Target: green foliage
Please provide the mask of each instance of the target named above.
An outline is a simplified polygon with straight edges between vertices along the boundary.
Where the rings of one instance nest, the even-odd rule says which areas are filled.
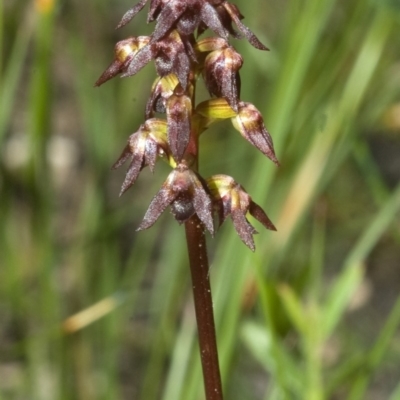
[[[108,83],[96,90],[92,85],[113,56],[114,39],[151,31],[139,22],[114,33],[112,28],[132,2],[124,1],[47,2],[36,1],[42,8],[20,1],[0,3],[0,245],[0,377],[0,399],[65,400],[131,399],[196,400],[203,393],[183,229],[167,214],[149,232],[135,232],[149,202],[169,172],[168,166],[159,165],[152,180],[146,172],[122,198],[117,198],[124,174],[108,170],[141,120],[155,70],[148,66],[138,77]],[[400,296],[393,304],[390,312],[375,325],[354,329],[354,302],[370,280],[366,266],[372,263],[371,253],[386,241],[399,247],[400,185],[388,186],[366,140],[372,131],[385,131],[381,115],[399,100],[399,75],[395,67],[399,57],[399,11],[395,1],[289,0],[236,0],[248,25],[272,50],[264,55],[236,40],[246,62],[242,75],[242,99],[256,104],[263,113],[281,165],[279,169],[262,155],[254,157],[254,148],[239,140],[231,125],[222,123],[207,133],[200,165],[208,163],[210,175],[221,172],[234,176],[269,214],[279,232],[262,232],[256,239],[257,253],[250,252],[231,229],[222,228],[209,243],[221,366],[227,400],[259,399],[373,399],[372,382],[399,367]],[[386,388],[383,396],[398,400],[400,389],[383,383]]]

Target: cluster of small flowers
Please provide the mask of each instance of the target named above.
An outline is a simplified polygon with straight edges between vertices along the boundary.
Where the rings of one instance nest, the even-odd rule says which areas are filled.
[[[240,80],[239,71],[243,63],[242,57],[228,42],[230,34],[236,38],[245,37],[256,49],[268,50],[241,21],[243,17],[236,6],[224,0],[151,0],[148,15],[148,22],[155,21],[155,29],[151,36],[130,37],[117,43],[115,47],[115,59],[96,82],[97,87],[120,73],[123,78],[134,75],[153,59],[158,76],[155,81],[145,111],[146,122],[129,137],[127,146],[113,168],[119,168],[128,158],[131,162],[122,186],[121,194],[134,184],[141,170],[147,165],[153,171],[158,157],[166,160],[173,169],[157,195],[153,199],[138,230],[146,229],[153,225],[165,209],[169,206],[176,220],[181,223],[196,214],[210,233],[214,234],[213,213],[218,217],[220,226],[229,215],[237,232],[244,243],[254,251],[253,234],[257,233],[246,217],[248,212],[268,229],[276,229],[265,213],[251,198],[240,184],[227,175],[215,175],[203,180],[197,170],[199,136],[213,123],[230,118],[234,127],[248,141],[278,165],[271,137],[265,127],[261,114],[254,105],[240,100]],[[196,82],[201,75],[212,98],[195,106]],[[118,27],[126,26],[145,5],[148,0],[142,0],[124,15]],[[218,36],[200,39],[200,35],[209,28]],[[165,118],[154,117],[155,113],[164,114]]]

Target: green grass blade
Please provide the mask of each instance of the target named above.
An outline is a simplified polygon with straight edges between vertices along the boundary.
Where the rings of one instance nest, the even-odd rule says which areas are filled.
[[[2,60],[3,64],[3,70],[4,76],[1,77],[0,104],[0,144],[1,144],[11,117],[13,108],[16,103],[17,88],[21,80],[24,65],[28,50],[29,43],[32,37],[33,32],[33,24],[29,23],[26,20],[21,26],[18,32],[8,60]]]
[[[400,385],[399,383],[393,392],[390,396],[391,397],[387,400],[396,400],[400,399]]]
[[[330,290],[326,303],[323,309],[323,333],[325,338],[332,334],[333,331],[342,317],[352,296],[361,283],[364,274],[364,270],[361,262],[357,263],[354,262],[347,265],[336,281],[334,285]]]
[[[276,386],[276,389],[282,399],[290,399],[290,393],[303,393],[305,389],[305,378],[304,373],[299,365],[297,365],[293,358],[281,344],[277,343],[273,344],[273,340],[269,332],[262,326],[252,322],[248,322],[243,324],[241,332],[241,336],[246,346],[254,357],[272,376]],[[277,358],[280,362],[280,369],[277,368]]]
[[[351,252],[346,259],[345,266],[350,266],[360,262],[366,258],[377,242],[393,221],[394,218],[400,209],[400,185],[398,185],[390,197],[373,220],[371,224],[358,241]]]
[[[353,385],[347,400],[361,400],[365,398],[365,393],[371,381],[372,376],[382,361],[389,348],[392,339],[397,332],[400,325],[400,295],[392,309],[392,310],[373,347],[366,357],[366,361],[363,367],[363,372],[358,375]]]

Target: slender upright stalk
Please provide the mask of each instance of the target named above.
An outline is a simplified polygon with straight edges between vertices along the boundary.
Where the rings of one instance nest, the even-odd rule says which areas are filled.
[[[229,36],[244,37],[258,50],[268,50],[242,22],[243,16],[235,5],[223,0],[151,0],[147,21],[156,21],[154,32],[151,36],[130,37],[117,43],[115,47],[115,59],[94,84],[99,86],[120,73],[124,77],[135,75],[151,60],[155,61],[157,76],[152,88],[145,110],[145,122],[129,137],[128,142],[113,168],[118,168],[130,159],[130,163],[121,191],[121,195],[134,184],[141,170],[147,166],[153,171],[158,158],[163,158],[173,168],[159,191],[153,198],[138,230],[150,228],[168,206],[177,221],[185,224],[205,389],[207,400],[223,400],[222,389],[219,367],[205,235],[205,230],[215,234],[214,215],[219,221],[218,228],[229,216],[242,242],[254,251],[255,247],[253,236],[257,232],[247,219],[249,213],[268,229],[275,230],[274,226],[260,206],[256,204],[242,186],[230,176],[218,174],[204,180],[198,169],[199,137],[212,124],[225,119],[231,119],[233,126],[249,142],[278,165],[271,137],[265,126],[261,113],[255,106],[240,99],[240,80],[239,71],[243,63],[243,57],[229,44]],[[142,0],[125,13],[117,27],[123,27],[143,9],[148,0]],[[210,99],[196,104],[196,83],[202,77],[210,95]],[[217,36],[201,38],[202,33],[209,28]],[[164,114],[165,118],[156,118],[156,114]]]
[[[185,222],[186,235],[191,273],[196,316],[198,330],[200,353],[202,365],[205,390],[207,400],[222,400],[223,398],[221,381],[218,358],[212,299],[209,275],[209,266],[206,246],[205,233],[205,229],[198,217],[195,215]]]

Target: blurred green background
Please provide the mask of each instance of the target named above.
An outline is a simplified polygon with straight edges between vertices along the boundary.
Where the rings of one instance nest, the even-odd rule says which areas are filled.
[[[201,170],[204,176],[227,173],[243,184],[256,202],[262,205],[278,228],[278,233],[264,231],[259,225],[254,254],[241,243],[228,220],[209,245],[221,366],[226,400],[333,399],[400,400],[400,44],[400,4],[398,0],[236,0],[248,25],[272,51],[258,52],[245,41],[232,41],[246,61],[242,71],[242,99],[254,103],[263,113],[282,165],[279,169],[243,140],[229,123],[222,123],[202,136]],[[143,112],[155,73],[152,65],[133,78],[112,80],[97,90],[92,85],[112,60],[114,43],[130,35],[150,34],[153,25],[145,25],[145,10],[121,31],[113,30],[123,13],[134,4],[129,1],[85,0],[4,0],[0,4],[0,400],[104,400],[108,399],[169,400],[196,400],[204,398],[183,229],[166,213],[150,231],[135,232],[151,199],[167,175],[170,168],[159,162],[154,176],[146,170],[132,189],[121,198],[117,197],[125,172],[109,170],[125,145],[126,139],[143,121]]]

